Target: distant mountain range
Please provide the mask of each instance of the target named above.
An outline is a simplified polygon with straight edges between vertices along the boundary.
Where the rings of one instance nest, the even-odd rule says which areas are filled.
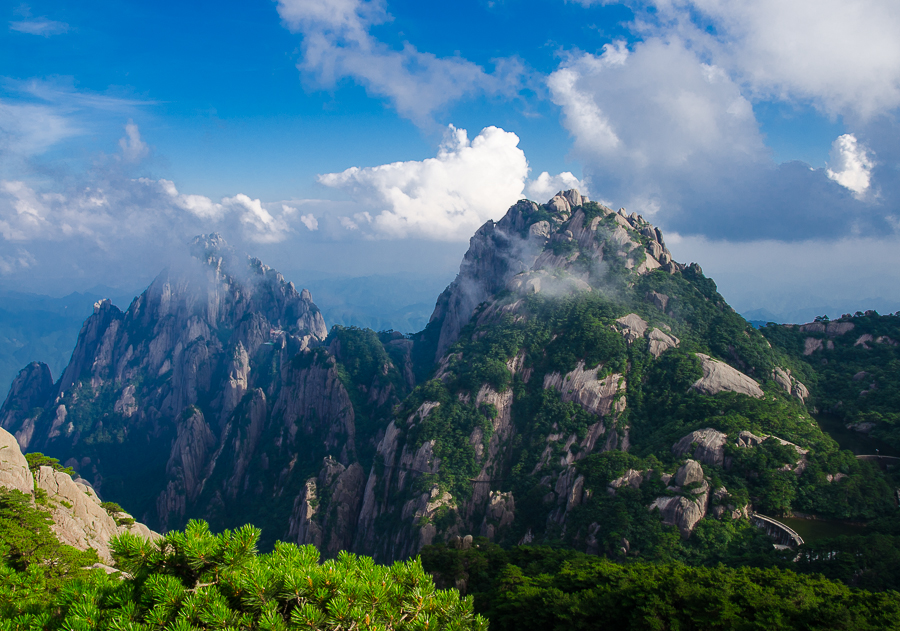
[[[96,286],[82,293],[76,291],[61,298],[15,291],[0,290],[0,387],[7,388],[23,365],[31,361],[40,361],[46,363],[54,374],[60,374],[68,362],[83,322],[92,313],[94,303],[104,298],[109,298],[116,304],[126,308],[138,292],[130,293],[108,287]]]
[[[780,310],[776,306],[771,309],[759,308],[740,312],[742,316],[750,322],[758,321],[762,323],[771,322],[782,324],[799,324],[811,322],[817,317],[826,315],[831,319],[837,319],[846,314],[854,314],[858,311],[874,310],[883,315],[894,313],[900,310],[900,301],[892,300],[878,297],[859,301],[828,301],[823,299],[817,306],[805,306]]]

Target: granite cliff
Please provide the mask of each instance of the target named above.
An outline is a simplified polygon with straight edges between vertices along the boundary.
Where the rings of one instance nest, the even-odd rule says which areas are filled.
[[[259,260],[236,255],[217,234],[196,238],[191,245],[193,265],[185,269],[164,271],[123,313],[108,301],[99,301],[83,327],[69,365],[54,385],[46,365],[30,364],[18,376],[0,413],[0,425],[15,435],[21,448],[52,454],[92,481],[97,491],[119,498],[144,520],[161,529],[183,524],[188,517],[201,514],[230,525],[229,513],[247,496],[282,493],[307,458],[331,453],[347,462],[354,455],[353,409],[332,361],[314,351],[328,335],[323,319],[307,291],[301,291]],[[272,447],[264,457],[257,448],[262,439]]]

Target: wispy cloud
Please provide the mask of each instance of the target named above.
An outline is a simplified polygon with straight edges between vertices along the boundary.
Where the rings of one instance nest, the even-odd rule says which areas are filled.
[[[10,22],[9,26],[10,30],[33,35],[48,37],[68,32],[70,27],[67,23],[47,19],[43,17]]]
[[[147,144],[141,140],[140,132],[138,127],[130,118],[125,127],[126,136],[119,140],[119,145],[125,162],[137,163],[149,154],[149,148]]]
[[[6,156],[30,156],[42,153],[52,146],[64,140],[84,133],[84,127],[64,111],[54,106],[42,103],[18,103],[0,99],[0,146]]]
[[[92,133],[108,125],[114,117],[120,116],[119,120],[130,118],[152,102],[81,91],[77,90],[61,81],[30,80],[26,81],[7,80],[2,84],[8,96],[0,99],[0,147],[6,160],[23,160],[43,153],[55,145],[71,138]],[[145,148],[135,125],[129,120],[122,148],[129,159],[143,157]]]
[[[343,78],[349,77],[362,84],[370,94],[388,99],[400,114],[420,125],[430,125],[436,112],[448,104],[466,97],[503,94],[514,95],[520,90],[524,71],[522,64],[514,58],[496,60],[493,73],[459,56],[441,57],[422,51],[406,42],[400,50],[394,49],[375,38],[370,32],[371,27],[392,20],[381,0],[278,0],[278,12],[288,29],[303,36],[303,58],[297,67],[324,88],[332,88]]]

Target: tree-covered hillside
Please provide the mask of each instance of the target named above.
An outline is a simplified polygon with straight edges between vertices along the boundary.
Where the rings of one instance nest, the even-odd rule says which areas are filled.
[[[774,560],[766,567],[753,566],[729,567],[721,564],[710,567],[693,567],[679,563],[617,562],[569,550],[526,546],[506,550],[482,540],[467,550],[436,546],[423,549],[423,563],[440,584],[456,584],[475,597],[475,609],[487,616],[494,630],[528,630],[609,629],[642,631],[648,629],[672,629],[706,631],[713,629],[744,631],[766,629],[770,631],[893,629],[900,611],[900,593],[893,591],[877,593],[854,589],[815,574],[798,574],[789,556]]]
[[[900,456],[900,345],[900,314],[879,315],[872,310],[831,320],[823,317],[804,325],[782,325],[770,324],[761,330],[768,340],[794,357],[794,363],[803,367],[812,392],[817,413],[826,423],[832,417],[861,436],[869,436],[886,444],[894,456]]]

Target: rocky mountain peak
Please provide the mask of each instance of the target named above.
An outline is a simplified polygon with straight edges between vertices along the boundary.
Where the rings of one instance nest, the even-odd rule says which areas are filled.
[[[218,233],[212,233],[205,235],[197,235],[191,241],[189,246],[191,255],[200,260],[209,263],[215,260],[234,257],[235,253],[222,236]]]
[[[662,232],[636,213],[627,214],[624,208],[616,211],[590,200],[575,189],[559,192],[543,206],[525,199],[511,207],[499,222],[488,221],[472,236],[457,277],[438,299],[431,318],[432,326],[439,329],[435,359],[439,359],[456,340],[478,305],[504,289],[519,293],[569,293],[628,283],[630,277],[659,269],[673,273],[684,268],[674,261],[664,242]]]

